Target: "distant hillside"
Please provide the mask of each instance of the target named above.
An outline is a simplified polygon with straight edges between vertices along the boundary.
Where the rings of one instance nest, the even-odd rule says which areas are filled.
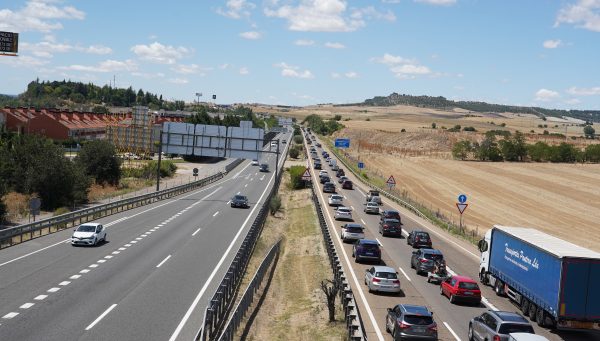
[[[371,99],[368,99],[357,105],[370,106],[383,106],[404,105],[451,110],[454,108],[461,108],[467,110],[479,112],[495,112],[499,113],[504,112],[522,113],[533,114],[541,117],[548,116],[560,117],[565,116],[571,117],[587,121],[591,120],[596,122],[600,122],[600,111],[594,110],[569,110],[549,109],[537,107],[529,107],[494,104],[483,102],[461,101],[453,101],[441,96],[436,97],[428,96],[415,96],[403,94],[393,93],[386,97],[382,96],[377,96]]]
[[[183,110],[185,105],[184,101],[163,101],[163,96],[145,92],[141,88],[136,92],[132,87],[126,88],[115,88],[105,85],[101,87],[90,83],[66,81],[41,81],[37,80],[29,83],[25,92],[17,96],[0,95],[0,106],[27,106],[53,108],[68,108],[73,109],[103,111],[107,109],[103,106],[111,106],[128,107],[136,105],[147,106],[154,110],[162,109],[169,110]]]

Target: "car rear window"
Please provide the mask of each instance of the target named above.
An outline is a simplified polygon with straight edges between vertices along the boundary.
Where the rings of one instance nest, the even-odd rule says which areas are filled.
[[[460,289],[471,290],[479,290],[477,283],[469,282],[459,282],[459,287]]]
[[[397,277],[396,273],[388,272],[376,272],[375,277],[379,278],[390,279],[397,279]]]
[[[433,260],[442,260],[444,256],[436,254],[425,253],[424,256],[426,259]]]
[[[375,250],[379,249],[379,246],[375,244],[362,244],[362,247],[367,250]]]
[[[529,333],[533,334],[534,333],[534,329],[531,325],[521,324],[504,323],[503,325],[502,323],[498,332],[500,334],[518,333],[520,332],[525,333]]]
[[[351,226],[346,228],[346,230],[349,232],[355,233],[359,233],[363,232],[363,228],[362,227],[355,226]]]
[[[416,236],[423,240],[427,240],[429,239],[429,235],[426,233],[417,233]]]
[[[404,321],[408,323],[408,324],[417,325],[429,325],[433,323],[433,321],[432,317],[428,316],[407,315],[404,316]]]

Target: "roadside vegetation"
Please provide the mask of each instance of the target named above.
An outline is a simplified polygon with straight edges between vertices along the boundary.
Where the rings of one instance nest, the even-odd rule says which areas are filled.
[[[327,120],[323,120],[320,115],[312,114],[305,118],[301,123],[304,124],[317,134],[324,135],[330,135],[345,127],[339,122],[341,119],[341,115],[335,115],[334,118]]]

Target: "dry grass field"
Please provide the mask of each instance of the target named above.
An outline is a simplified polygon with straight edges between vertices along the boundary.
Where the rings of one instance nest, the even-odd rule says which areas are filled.
[[[463,111],[444,111],[403,106],[387,107],[351,107],[315,106],[282,113],[300,119],[314,112],[326,118],[339,114],[351,120],[341,122],[347,127],[335,135],[352,138],[352,147],[347,151],[355,158],[359,155],[358,145],[360,140],[360,158],[370,170],[384,177],[393,175],[398,183],[397,187],[412,198],[458,222],[457,210],[455,205],[457,196],[464,192],[469,198],[469,206],[464,216],[467,226],[482,233],[494,224],[534,227],[579,245],[600,251],[600,164],[509,163],[469,162],[452,160],[450,153],[453,143],[464,138],[480,139],[485,131],[496,129],[518,130],[529,133],[532,128],[536,133],[527,135],[530,142],[541,140],[550,143],[560,143],[566,139],[540,135],[543,130],[575,136],[583,136],[583,128],[572,124],[540,119],[534,116],[507,113],[497,114],[467,113]],[[457,124],[475,127],[478,132],[449,133],[442,130],[441,126],[452,127]],[[569,138],[568,142],[581,146],[599,142],[579,138],[574,141]],[[431,122],[436,122],[438,129],[431,129]],[[538,128],[539,124],[546,124],[548,128]],[[600,124],[593,127],[600,133]],[[506,127],[499,127],[504,122]]]

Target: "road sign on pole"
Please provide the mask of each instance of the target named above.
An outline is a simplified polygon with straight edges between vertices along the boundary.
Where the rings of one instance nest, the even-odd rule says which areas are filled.
[[[390,175],[390,176],[386,182],[387,185],[390,190],[396,185],[396,182],[393,176],[394,175]]]
[[[461,194],[458,196],[458,200],[460,204],[464,204],[467,200],[467,196],[465,194]]]
[[[358,168],[360,169],[364,169],[365,167],[364,163],[362,162],[358,162]]]
[[[336,138],[335,141],[335,147],[338,148],[349,148],[350,146],[350,139],[346,138]]]
[[[306,168],[305,172],[303,174],[301,179],[305,181],[309,181],[311,178],[310,172],[308,168]]]
[[[456,205],[460,214],[462,215],[464,211],[465,211],[468,206],[468,204],[466,203],[456,203]]]

